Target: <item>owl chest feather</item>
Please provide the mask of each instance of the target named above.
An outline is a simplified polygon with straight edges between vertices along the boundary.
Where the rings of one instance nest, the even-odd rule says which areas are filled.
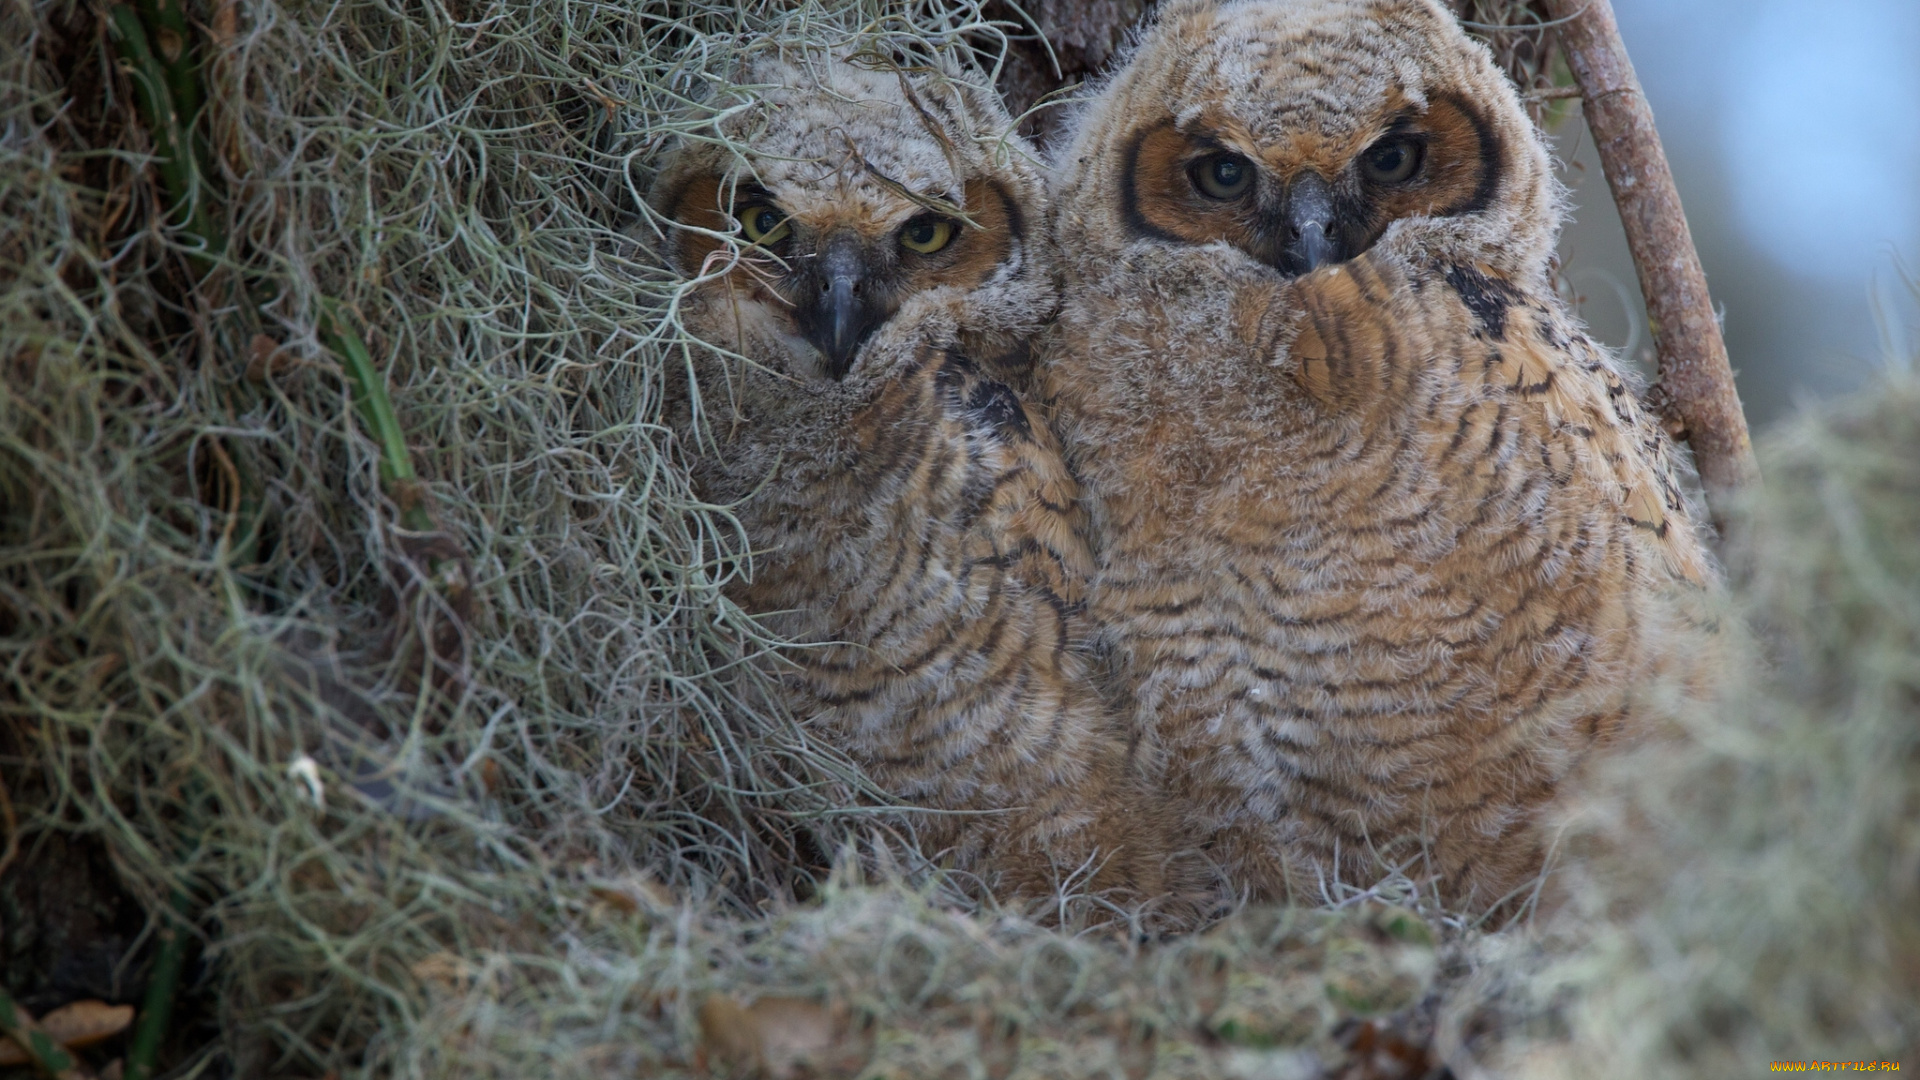
[[[814,713],[885,782],[906,797],[944,805],[1021,803],[1046,785],[1083,780],[1103,709],[1076,650],[1090,560],[1078,521],[1077,496],[1044,429],[1035,427],[1022,402],[959,355],[929,350],[924,365],[894,380],[849,419],[837,451],[770,483],[745,516],[761,554],[739,598],[750,610],[783,611],[772,623],[799,642],[789,682],[803,711]]]
[[[1618,433],[1599,412],[1606,382],[1519,315],[1496,336],[1456,298],[1441,317],[1410,308],[1411,299],[1323,311],[1355,353],[1330,357],[1330,386],[1309,386],[1300,356],[1237,330],[1182,336],[1176,326],[1128,327],[1113,341],[1100,321],[1064,324],[1074,350],[1048,374],[1101,536],[1093,615],[1113,639],[1147,724],[1166,739],[1198,804],[1209,806],[1217,824],[1248,817],[1321,842],[1355,845],[1449,814],[1500,835],[1626,712],[1666,571],[1649,542],[1634,486],[1652,478],[1623,475]],[[1210,368],[1235,394],[1196,395],[1177,380],[1130,395],[1121,381],[1078,377],[1079,356],[1136,348],[1152,340],[1165,370]]]

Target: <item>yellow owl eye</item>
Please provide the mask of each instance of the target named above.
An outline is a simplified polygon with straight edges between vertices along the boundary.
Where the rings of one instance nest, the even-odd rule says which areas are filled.
[[[791,231],[788,217],[776,208],[765,204],[752,204],[737,212],[745,235],[749,242],[762,246],[770,246],[787,238]]]
[[[1396,184],[1405,182],[1413,177],[1420,167],[1423,156],[1423,147],[1418,140],[1401,136],[1391,136],[1364,152],[1361,163],[1362,171],[1366,178],[1379,183]]]
[[[1250,188],[1254,172],[1251,162],[1237,154],[1217,154],[1202,159],[1195,164],[1192,170],[1193,182],[1202,194],[1217,200],[1229,200],[1239,198]]]
[[[945,219],[930,217],[921,217],[909,221],[901,230],[900,243],[909,250],[923,254],[929,254],[939,251],[950,243],[954,235],[953,223]]]

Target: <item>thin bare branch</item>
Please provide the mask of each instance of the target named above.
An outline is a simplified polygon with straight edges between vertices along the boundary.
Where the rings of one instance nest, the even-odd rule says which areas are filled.
[[[1610,0],[1545,0],[1584,100],[1584,109],[1634,257],[1658,351],[1659,375],[1652,399],[1679,435],[1690,441],[1716,525],[1725,531],[1733,494],[1758,482],[1759,474],[1725,346],[1691,234],[1651,111],[1621,39]]]

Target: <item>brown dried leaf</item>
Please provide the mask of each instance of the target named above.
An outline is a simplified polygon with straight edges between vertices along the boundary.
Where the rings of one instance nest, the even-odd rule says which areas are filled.
[[[767,1080],[792,1080],[805,1074],[801,1070],[824,1064],[846,1028],[844,1011],[799,998],[764,998],[744,1006],[728,995],[711,995],[700,1005],[699,1016],[703,1049],[734,1075],[763,1077]]]
[[[1439,1066],[1425,1040],[1412,1041],[1386,1021],[1364,1020],[1335,1033],[1336,1042],[1350,1055],[1344,1065],[1334,1073],[1338,1080],[1414,1080],[1431,1075]]]
[[[594,882],[588,886],[589,895],[626,915],[645,913],[650,916],[658,916],[674,909],[678,902],[672,890],[654,880],[644,872]]]
[[[249,356],[246,372],[247,380],[258,385],[264,385],[291,363],[292,357],[276,340],[264,334],[255,334],[249,345]]]
[[[73,1002],[50,1012],[39,1020],[40,1026],[56,1041],[70,1049],[89,1046],[119,1034],[132,1024],[135,1011],[131,1005],[112,1006],[97,1000]],[[0,1068],[28,1064],[30,1059],[24,1050],[10,1038],[0,1038]]]
[[[450,952],[442,950],[421,958],[410,966],[409,973],[424,984],[452,993],[465,993],[472,985],[478,974],[478,969],[470,962]]]

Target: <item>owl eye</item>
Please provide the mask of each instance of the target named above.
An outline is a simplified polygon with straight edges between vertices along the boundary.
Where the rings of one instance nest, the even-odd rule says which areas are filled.
[[[752,204],[737,213],[745,235],[748,241],[757,245],[769,247],[787,238],[791,232],[788,217],[776,208],[765,204]]]
[[[1378,143],[1363,154],[1361,162],[1362,171],[1366,178],[1377,183],[1394,184],[1406,182],[1418,172],[1423,156],[1423,146],[1418,140],[1402,136],[1392,136]]]
[[[1250,187],[1254,172],[1252,164],[1245,158],[1235,154],[1223,153],[1203,158],[1192,167],[1192,181],[1202,194],[1217,200],[1231,200],[1242,196]]]
[[[943,218],[931,217],[920,217],[909,221],[902,229],[899,235],[900,243],[909,250],[923,254],[929,254],[939,251],[950,243],[954,235],[953,223]]]

